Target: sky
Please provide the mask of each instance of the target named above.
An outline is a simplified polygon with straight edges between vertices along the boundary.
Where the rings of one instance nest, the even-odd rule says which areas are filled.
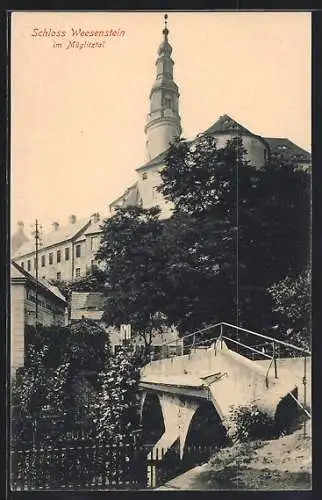
[[[45,232],[50,231],[52,222],[67,223],[68,215],[75,214],[78,219],[99,211],[103,217],[109,214],[109,204],[137,179],[135,169],[145,163],[145,139],[144,128],[149,107],[149,93],[154,81],[157,50],[162,40],[163,12],[29,12],[13,12],[11,44],[11,231],[15,232],[18,220],[24,221],[27,236],[37,217]],[[227,114],[253,132],[266,137],[286,137],[307,150],[311,151],[311,14],[303,12],[170,12],[168,20],[169,41],[173,48],[174,76],[180,92],[179,104],[183,130],[182,136],[190,139],[209,127],[223,114]],[[72,32],[79,30],[124,30],[124,36],[104,37],[104,48],[67,48],[70,42],[79,40]],[[45,30],[66,31],[65,37],[37,36]],[[94,36],[81,39],[100,42],[103,38]],[[63,45],[54,47],[55,42]]]

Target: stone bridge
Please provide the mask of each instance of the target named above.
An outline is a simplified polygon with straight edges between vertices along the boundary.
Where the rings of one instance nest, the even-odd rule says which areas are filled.
[[[206,348],[190,348],[190,354],[153,361],[142,368],[140,378],[141,400],[141,420],[143,428],[150,427],[152,444],[151,457],[159,450],[168,451],[175,443],[179,446],[181,460],[188,442],[192,441],[197,443],[215,441],[219,444],[223,436],[223,430],[231,409],[236,406],[247,405],[254,402],[273,417],[278,425],[284,426],[298,408],[295,399],[298,394],[298,381],[289,370],[287,376],[276,377],[270,363],[262,364],[247,358],[227,347],[227,343],[221,339]],[[200,432],[203,427],[205,432]]]

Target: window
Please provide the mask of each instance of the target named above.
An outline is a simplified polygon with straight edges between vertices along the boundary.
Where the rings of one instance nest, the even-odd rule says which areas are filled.
[[[146,180],[147,178],[147,173],[146,172],[142,174],[142,180]]]
[[[31,262],[29,259],[27,262],[27,270],[30,271],[31,269]]]
[[[166,97],[164,100],[164,104],[166,108],[171,109],[172,107],[172,105],[171,98]]]
[[[76,252],[76,258],[79,258],[81,255],[81,246],[79,243],[78,246],[77,244],[75,248]]]
[[[60,263],[61,259],[61,252],[59,249],[57,252],[57,263]]]
[[[98,248],[98,238],[94,236],[95,237],[91,237],[91,249],[92,251],[96,251]]]
[[[49,265],[52,265],[53,263],[53,253],[49,253]]]
[[[44,267],[45,267],[46,263],[45,255],[44,255],[42,256],[41,257],[41,266]]]
[[[62,280],[61,279],[61,272],[57,272],[57,275],[56,276],[58,281]]]
[[[21,262],[21,267],[24,268],[24,262]]]
[[[80,277],[80,268],[76,268],[75,273],[76,277]]]
[[[68,261],[69,259],[69,248],[65,248],[65,260]]]

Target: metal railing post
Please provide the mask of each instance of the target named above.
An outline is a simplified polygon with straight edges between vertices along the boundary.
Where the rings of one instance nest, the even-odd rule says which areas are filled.
[[[275,343],[274,340],[272,344],[273,350],[273,354],[274,370],[274,374],[276,380],[278,378],[277,369],[277,363],[276,354]]]

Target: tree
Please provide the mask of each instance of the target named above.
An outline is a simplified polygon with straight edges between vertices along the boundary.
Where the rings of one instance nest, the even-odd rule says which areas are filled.
[[[295,278],[287,277],[283,280],[271,286],[269,290],[273,300],[273,312],[275,312],[279,327],[290,341],[303,346],[309,349],[310,343],[311,309],[311,269],[309,268]]]
[[[105,443],[117,443],[122,445],[134,443],[139,422],[138,419],[138,394],[139,370],[135,353],[130,346],[123,346],[114,357],[108,358],[101,376],[102,380],[102,389],[98,395],[96,404],[97,416],[97,426],[98,438]]]
[[[103,231],[101,240],[101,244],[96,257],[105,274],[105,282],[106,306],[104,317],[108,324],[118,327],[122,324],[131,324],[133,333],[141,336],[148,352],[154,334],[163,330],[168,323],[165,310],[168,299],[164,289],[164,284],[168,259],[166,249],[163,244],[163,231],[164,223],[159,220],[160,209],[156,207],[147,210],[140,207],[132,206],[124,208],[119,208],[113,217],[105,220],[102,226]]]
[[[104,292],[106,284],[106,275],[104,271],[94,264],[91,269],[87,271],[85,276],[80,278],[75,281],[71,283],[71,287],[72,291],[79,292],[85,291],[86,292],[94,291],[95,292]]]
[[[271,328],[270,318],[272,310],[271,297],[267,291],[269,286],[287,276],[296,276],[308,262],[310,221],[310,177],[308,173],[297,169],[294,165],[270,162],[263,168],[256,168],[246,161],[246,151],[240,138],[231,139],[224,148],[217,148],[216,139],[210,136],[202,136],[194,145],[178,139],[170,148],[167,155],[165,168],[161,172],[162,183],[158,189],[174,206],[173,215],[169,223],[173,241],[170,262],[173,286],[176,293],[167,292],[174,300],[172,304],[173,314],[185,329],[206,323],[225,320],[247,325],[254,329]],[[178,318],[181,310],[182,320]]]
[[[19,370],[12,388],[12,394],[13,414],[16,419],[15,433],[18,428],[19,433],[28,433],[28,420],[45,419],[49,416],[59,417],[63,420],[67,419],[70,424],[76,420],[89,420],[92,415],[92,405],[95,395],[100,389],[100,374],[109,355],[109,341],[105,330],[89,320],[82,320],[70,327],[45,327],[29,328],[26,336],[29,340],[28,354],[25,365]]]

